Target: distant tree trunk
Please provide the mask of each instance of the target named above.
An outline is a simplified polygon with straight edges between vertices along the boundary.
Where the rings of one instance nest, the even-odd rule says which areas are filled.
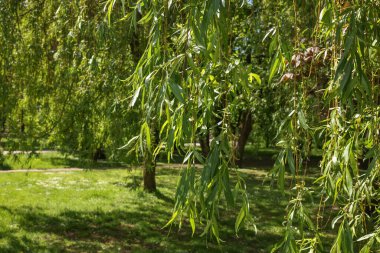
[[[21,120],[20,132],[23,133],[25,132],[24,116],[24,111],[22,108],[21,113],[20,122]]]
[[[99,160],[106,160],[106,155],[105,151],[103,147],[100,147],[96,149],[93,155],[93,161],[96,162]]]
[[[2,116],[1,119],[1,125],[2,129],[1,132],[4,133],[5,133],[6,129],[6,120],[5,116]]]
[[[250,134],[252,130],[252,116],[251,112],[247,110],[248,111],[243,112],[241,119],[239,130],[239,138],[235,148],[236,148],[237,161],[237,165],[240,167],[242,166],[243,162],[245,146],[248,140]]]
[[[199,137],[199,141],[201,148],[202,155],[206,158],[208,155],[210,151],[210,134],[208,130],[207,131],[207,132],[203,134]]]

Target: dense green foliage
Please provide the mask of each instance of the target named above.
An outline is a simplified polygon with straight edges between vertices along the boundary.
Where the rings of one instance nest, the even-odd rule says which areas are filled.
[[[205,1],[139,0],[135,1],[109,0],[104,3],[89,0],[63,1],[16,1],[0,1],[0,65],[2,138],[8,139],[6,149],[33,149],[42,144],[95,158],[103,149],[108,156],[129,161],[134,150],[137,158],[144,163],[144,185],[147,190],[155,190],[155,165],[158,154],[166,153],[168,162],[180,153],[186,166],[181,175],[176,192],[173,214],[167,225],[188,220],[193,234],[198,226],[220,243],[221,208],[227,207],[237,213],[234,227],[237,234],[244,222],[254,222],[244,179],[237,174],[237,180],[231,183],[230,176],[243,161],[245,145],[250,138],[257,145],[277,145],[280,150],[271,173],[273,181],[281,191],[286,191],[286,174],[292,175],[291,196],[286,212],[284,238],[272,250],[282,252],[325,252],[321,238],[324,222],[339,227],[331,252],[368,252],[379,247],[380,234],[379,207],[379,158],[380,6],[377,0],[349,1],[277,1],[211,0]],[[313,149],[323,149],[319,177],[316,182],[319,201],[318,211],[309,207],[303,202],[313,192],[305,183],[309,169],[308,163]],[[339,210],[331,223],[324,215],[325,208]],[[197,164],[202,164],[202,173],[196,174]]]

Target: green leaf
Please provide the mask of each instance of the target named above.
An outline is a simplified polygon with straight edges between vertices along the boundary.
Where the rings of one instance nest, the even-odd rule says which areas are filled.
[[[143,87],[141,86],[137,88],[134,94],[130,103],[130,107],[133,107],[135,104],[139,96],[141,88]]]
[[[194,235],[195,231],[195,224],[194,215],[192,214],[190,214],[190,216],[189,220],[192,231],[192,237]]]
[[[346,169],[345,174],[345,178],[346,186],[348,193],[350,197],[352,196],[353,188],[353,184],[351,175],[348,169]]]
[[[140,137],[139,135],[137,136],[136,136],[132,138],[123,146],[118,148],[119,150],[124,149],[128,149],[135,144]]]
[[[183,97],[183,91],[181,87],[178,84],[171,82],[169,84],[174,95],[177,100],[183,104],[185,103],[185,101]]]
[[[346,146],[344,150],[343,155],[342,154],[345,164],[347,165],[349,162],[349,158],[351,150],[351,142],[349,142]]]
[[[163,228],[164,228],[170,225],[174,222],[178,215],[178,211],[175,211],[172,215],[171,219],[165,224]]]
[[[144,122],[141,128],[141,136],[144,136],[145,134],[146,145],[148,152],[151,153],[151,136],[150,129],[147,123],[148,122]]]
[[[292,175],[295,176],[295,170],[296,172],[295,164],[293,156],[293,153],[291,149],[287,149],[287,159],[289,167],[290,170]]]
[[[108,6],[107,14],[108,20],[108,24],[111,25],[111,16],[112,10],[116,2],[116,0],[108,0],[107,4]]]
[[[211,227],[213,234],[215,237],[219,245],[220,241],[221,242],[219,234],[219,230],[217,221],[214,215],[212,218],[212,225]]]
[[[275,74],[278,70],[279,65],[280,61],[279,58],[276,57],[273,62],[270,69],[269,82],[268,80],[269,84],[273,78]]]
[[[340,83],[340,87],[341,95],[344,96],[349,90],[347,86],[348,83],[351,79],[353,69],[354,65],[352,60],[350,60],[346,65],[344,71],[344,73],[342,79]]]
[[[298,113],[298,116],[299,122],[301,126],[304,130],[308,130],[309,128],[308,124],[307,124],[305,116],[302,110],[301,109]]]
[[[375,233],[372,233],[365,235],[361,237],[358,239],[357,238],[357,242],[365,240],[372,238],[377,234]]]
[[[234,200],[233,195],[231,189],[229,178],[228,168],[227,170],[226,168],[224,172],[223,170],[223,180],[224,194],[228,205],[230,206],[234,206]]]
[[[138,21],[138,24],[143,25],[149,22],[151,19],[153,15],[152,14],[152,10],[148,10],[150,11],[143,17]]]
[[[235,224],[235,233],[237,234],[240,229],[242,222],[244,219],[246,215],[246,210],[244,206],[242,207],[241,207],[240,211],[236,219]]]
[[[254,78],[258,84],[261,85],[262,82],[260,76],[257,74],[253,73],[249,73],[249,79],[248,79],[251,84],[253,81]]]

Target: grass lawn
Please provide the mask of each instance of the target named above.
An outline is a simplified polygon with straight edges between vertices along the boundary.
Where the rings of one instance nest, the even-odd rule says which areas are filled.
[[[246,169],[241,171],[246,180],[252,204],[252,213],[255,218],[258,230],[257,235],[251,226],[240,231],[238,238],[233,231],[235,221],[230,209],[221,213],[225,225],[221,232],[224,243],[220,246],[204,237],[200,237],[202,230],[197,230],[193,238],[189,226],[186,222],[178,232],[178,227],[172,227],[171,231],[161,228],[170,219],[174,193],[180,170],[173,168],[158,168],[157,179],[158,192],[154,194],[145,193],[141,188],[141,170],[112,169],[62,172],[46,172],[12,173],[0,174],[0,252],[269,252],[273,244],[281,240],[282,225],[288,198],[283,196],[276,190],[270,188],[269,183],[262,184],[267,171],[263,169]]]
[[[56,151],[50,151],[46,152],[33,154],[22,153],[18,154],[8,154],[4,155],[4,160],[2,164],[0,164],[0,170],[7,170],[30,169],[42,169],[65,168],[101,168],[106,168],[123,167],[122,163],[101,161],[95,162],[91,160],[87,160],[79,159],[71,155],[66,155]]]

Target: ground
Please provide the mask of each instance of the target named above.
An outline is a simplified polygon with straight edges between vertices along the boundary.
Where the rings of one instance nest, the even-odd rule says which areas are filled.
[[[153,194],[145,193],[141,187],[141,170],[137,168],[131,170],[127,169],[104,168],[78,171],[57,171],[6,173],[0,174],[0,186],[2,190],[0,196],[0,252],[269,252],[272,246],[281,239],[285,210],[288,198],[270,186],[270,180],[265,181],[268,169],[252,168],[239,170],[246,180],[252,205],[252,213],[258,230],[256,234],[253,226],[247,226],[236,236],[234,230],[234,222],[233,210],[225,210],[221,212],[222,221],[224,225],[221,232],[224,243],[218,245],[213,241],[201,236],[202,230],[198,229],[192,238],[190,226],[185,222],[179,231],[177,226],[162,229],[170,218],[174,200],[173,198],[180,170],[175,164],[168,167],[160,165],[157,172],[157,180],[158,192]]]

